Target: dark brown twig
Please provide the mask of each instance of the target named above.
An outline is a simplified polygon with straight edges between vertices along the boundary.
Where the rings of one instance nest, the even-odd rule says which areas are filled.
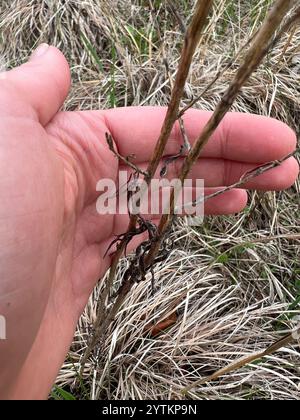
[[[114,142],[112,137],[111,134],[107,133],[105,133],[106,140],[110,150],[117,158],[131,168],[136,172],[144,176],[148,176],[147,172],[142,171],[142,170],[135,165],[130,161],[130,158],[134,158],[134,156],[124,157],[118,153],[114,146]]]
[[[240,67],[233,81],[220,102],[208,123],[194,145],[184,162],[180,176],[181,181],[183,182],[205,146],[230,108],[243,86],[247,81],[269,51],[280,38],[283,32],[274,39],[274,34],[285,16],[296,0],[277,0],[258,33],[255,37],[245,57],[245,61]],[[173,127],[178,118],[180,102],[184,92],[184,88],[189,72],[193,56],[212,5],[213,0],[202,1],[198,0],[193,18],[186,35],[184,46],[170,102],[160,135],[147,170],[145,174],[145,181],[149,185],[163,156],[165,148]],[[97,317],[96,325],[97,329],[82,361],[82,371],[93,347],[103,335],[117,313],[134,283],[134,276],[132,271],[123,284],[118,296],[109,313]],[[163,215],[160,222],[156,239],[151,241],[150,249],[147,248],[147,255],[143,254],[143,263],[145,268],[152,268],[159,252],[163,247],[164,240],[174,218],[175,203],[177,198],[173,189],[171,200],[171,214]],[[126,245],[126,241],[124,239],[118,246],[113,259],[109,279],[106,290],[112,286],[115,276],[117,265]],[[128,232],[135,228],[139,216],[133,215],[130,221]]]
[[[182,185],[195,162],[197,161],[203,149],[231,107],[240,92],[241,88],[248,80],[252,74],[257,68],[269,51],[280,39],[278,34],[274,40],[274,35],[284,18],[295,3],[295,0],[277,0],[267,16],[262,26],[253,41],[246,55],[243,63],[238,70],[232,82],[217,106],[212,116],[208,122],[185,160],[179,177]],[[171,196],[170,209],[170,214],[164,214],[161,218],[159,226],[159,232],[162,238],[167,230],[170,223],[172,223],[174,216],[175,204],[177,200],[176,194],[173,188]],[[149,261],[155,257],[160,247],[159,241],[152,248],[149,253]],[[284,31],[280,31],[281,37]]]
[[[163,156],[164,150],[177,117],[178,112],[181,99],[184,91],[184,87],[189,73],[192,60],[203,30],[206,24],[207,18],[213,4],[213,0],[202,1],[198,0],[193,17],[186,34],[184,45],[178,69],[174,87],[172,91],[171,99],[158,141],[149,164],[147,171],[147,175],[145,179],[148,185],[149,185],[156,171],[160,161]],[[110,289],[114,282],[118,264],[126,246],[126,242],[121,242],[118,247],[113,257],[106,289]],[[137,222],[137,218],[134,214],[130,219],[128,232],[135,228]],[[95,335],[102,335],[100,332]],[[89,345],[88,353],[91,350]],[[104,294],[108,295],[107,290]]]
[[[245,45],[242,46],[233,59],[230,60],[225,67],[220,70],[212,80],[203,90],[203,91],[181,110],[178,115],[178,118],[182,118],[184,114],[196,104],[197,104],[204,95],[209,91],[225,72],[231,68],[234,64],[243,51],[249,46],[257,34],[258,32],[257,30],[256,33],[247,41]]]
[[[203,202],[205,202],[211,199],[221,195],[227,192],[240,187],[244,185],[255,178],[269,171],[278,167],[287,160],[294,156],[299,151],[297,150],[278,160],[266,163],[246,173],[241,177],[239,181],[231,185],[221,189],[211,194],[201,198],[197,199],[190,203],[187,203],[186,206],[189,207],[195,206]],[[178,211],[178,209],[175,210]]]
[[[148,186],[157,169],[163,154],[172,129],[177,119],[180,102],[184,92],[185,83],[187,79],[194,54],[207,20],[207,18],[213,4],[213,0],[205,0],[207,1],[198,0],[192,21],[186,33],[184,45],[173,90],[165,119],[161,131],[158,141],[152,155],[147,171],[148,175],[145,179],[148,184]]]

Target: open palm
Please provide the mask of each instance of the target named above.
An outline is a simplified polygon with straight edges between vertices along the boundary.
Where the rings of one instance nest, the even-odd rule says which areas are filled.
[[[111,133],[120,154],[126,156],[135,154],[135,164],[145,169],[150,158],[162,124],[166,110],[161,108],[125,108],[105,111],[59,112],[69,90],[70,78],[68,65],[60,52],[51,46],[41,55],[35,54],[28,63],[5,74],[0,81],[0,166],[1,170],[0,191],[1,196],[0,219],[4,221],[0,228],[0,314],[5,314],[9,340],[0,344],[0,383],[5,383],[5,390],[0,387],[0,395],[38,398],[46,396],[69,348],[78,319],[94,286],[109,267],[112,255],[105,256],[106,250],[116,235],[126,231],[129,216],[98,215],[95,204],[100,193],[96,191],[97,182],[104,178],[117,181],[119,170],[128,170],[119,163],[106,144],[105,132]],[[229,114],[190,173],[193,178],[205,178],[206,193],[236,181],[247,171],[265,162],[280,158],[294,150],[296,143],[295,134],[285,125],[274,120],[250,115]],[[299,169],[296,161],[291,158],[280,167],[260,176],[244,187],[253,189],[276,190],[287,188],[294,182]],[[205,214],[230,214],[242,210],[247,202],[247,193],[243,190],[233,190],[206,203]],[[210,116],[207,112],[191,110],[184,117],[186,131],[192,144]],[[174,127],[165,155],[177,154],[182,141],[179,128]],[[169,167],[168,177],[175,178],[181,164],[180,160]],[[28,387],[28,374],[32,378]]]

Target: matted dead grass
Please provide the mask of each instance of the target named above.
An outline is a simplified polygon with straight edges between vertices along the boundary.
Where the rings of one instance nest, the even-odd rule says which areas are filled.
[[[83,378],[78,380],[79,361],[85,349],[86,341],[96,314],[101,284],[96,288],[80,321],[71,351],[57,379],[56,385],[70,391],[77,399],[182,399],[181,390],[186,386],[243,356],[266,348],[295,326],[295,318],[300,315],[300,217],[299,200],[300,180],[289,191],[278,193],[250,193],[248,208],[240,215],[229,217],[209,217],[201,227],[192,228],[183,221],[178,222],[172,238],[177,245],[164,264],[158,267],[155,274],[157,291],[153,298],[148,284],[140,284],[135,287],[112,326],[106,339],[99,349],[97,366],[87,364]],[[67,55],[72,68],[73,88],[66,104],[67,109],[91,109],[137,105],[167,105],[170,89],[163,59],[167,59],[171,74],[176,71],[183,36],[180,23],[168,7],[166,0],[81,0],[10,0],[0,4],[1,55],[4,66],[13,66],[22,62],[36,45],[43,41],[56,45]],[[278,118],[294,127],[299,134],[300,110],[300,27],[286,35],[244,89],[234,107],[236,111],[257,113]],[[258,26],[271,2],[267,0],[219,0],[197,52],[185,94],[184,103],[198,95],[220,70],[225,67]],[[300,399],[300,383],[299,342],[292,346],[284,347],[276,353],[212,382],[195,388],[188,396],[194,399]],[[239,59],[202,98],[196,106],[202,109],[213,110],[238,64]],[[176,322],[155,337],[145,334],[146,327],[172,317]],[[194,2],[190,0],[173,0],[183,22],[191,15]],[[120,279],[127,264],[124,260],[118,274]]]

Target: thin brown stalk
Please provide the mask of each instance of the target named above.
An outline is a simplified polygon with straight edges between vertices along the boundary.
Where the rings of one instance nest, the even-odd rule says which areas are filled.
[[[249,79],[252,74],[258,67],[271,48],[279,41],[284,32],[281,30],[274,40],[274,35],[278,29],[286,15],[295,4],[295,0],[277,0],[269,13],[252,43],[246,55],[243,63],[238,70],[234,79],[225,93],[210,119],[188,155],[185,160],[179,177],[182,183],[183,183],[192,167],[198,159],[203,149],[233,104],[243,86]],[[164,235],[173,219],[176,200],[174,188],[171,195],[170,210],[170,214],[164,214],[160,221],[159,227],[160,239],[154,244],[149,252],[147,264],[151,263],[159,251]]]
[[[207,143],[229,110],[240,92],[240,90],[260,64],[269,51],[274,45],[273,36],[277,29],[288,12],[294,4],[296,0],[277,0],[274,6],[270,12],[246,55],[243,63],[238,70],[236,76],[221,100],[208,123],[194,145],[191,151],[186,158],[180,176],[181,181],[184,181],[194,163],[198,160],[200,154],[203,148]],[[276,43],[280,40],[280,36],[276,36]],[[283,34],[281,30],[281,36]]]
[[[134,158],[134,156],[122,157],[124,156],[120,155],[114,146],[114,141],[111,135],[111,134],[106,133],[106,140],[110,150],[118,159],[120,161],[121,161],[132,169],[136,172],[142,175],[147,176],[147,173],[143,171],[138,167],[130,161],[130,158]]]
[[[193,383],[182,390],[181,392],[185,395],[194,388],[205,384],[211,381],[216,380],[225,375],[243,367],[253,362],[272,354],[277,351],[286,346],[296,341],[295,337],[299,335],[299,331],[294,331],[273,344],[265,350],[248,355],[233,362],[209,376]]]
[[[181,110],[178,115],[178,118],[180,118],[191,108],[205,95],[220,78],[226,71],[230,69],[244,50],[248,47],[258,34],[258,30],[241,48],[237,53],[233,59],[222,69],[218,72],[211,82],[204,88],[202,92]],[[293,14],[282,26],[280,30],[276,36],[269,49],[273,48],[281,38],[285,32],[286,32],[294,25],[300,20],[300,7],[298,7]],[[278,61],[280,63],[286,52],[288,48],[295,33],[295,28],[290,35],[286,45],[285,45]]]
[[[149,185],[157,169],[163,154],[172,129],[177,119],[181,99],[183,95],[186,81],[189,73],[192,60],[213,3],[213,0],[198,0],[192,20],[187,31],[180,61],[166,116],[161,131],[160,135],[145,175],[145,181]],[[129,282],[127,287],[122,287],[122,292],[118,297],[108,317],[104,320],[105,313],[100,308],[100,313],[96,320],[95,324],[97,327],[92,338],[89,343],[82,360],[82,371],[87,360],[95,344],[100,338],[124,301],[133,283]],[[104,295],[106,299],[113,284],[115,279],[117,267],[125,249],[126,244],[123,240],[118,246],[116,251],[113,257],[108,280],[105,288]],[[135,228],[137,220],[137,216],[133,215],[130,220],[128,232]],[[100,302],[103,303],[103,296]]]
[[[183,95],[185,86],[190,70],[192,60],[203,30],[206,24],[207,18],[212,7],[213,0],[198,0],[192,20],[186,33],[184,44],[173,89],[172,92],[170,101],[160,135],[159,137],[146,172],[145,180],[149,186],[154,175],[163,156],[165,148],[173,127],[178,117],[177,117],[181,99]],[[125,244],[120,244],[119,250],[113,258],[114,267],[119,260],[124,250]],[[130,222],[128,230],[131,230],[135,227],[137,218],[136,216],[132,216]]]
[[[269,236],[264,238],[260,238],[249,241],[249,243],[253,244],[258,243],[265,243],[281,239],[285,239],[291,241],[300,241],[300,234],[281,234],[283,235]]]
[[[189,74],[190,68],[195,51],[200,40],[201,35],[206,23],[208,15],[211,9],[214,0],[198,0],[196,7],[195,12],[186,34],[182,53],[170,101],[165,119],[161,131],[158,141],[152,155],[147,171],[147,176],[145,179],[148,184],[150,183],[157,169],[163,154],[172,129],[178,117],[178,111],[183,94],[186,81]]]
[[[244,174],[237,182],[219,190],[214,193],[193,201],[193,202],[185,204],[187,207],[194,206],[223,194],[237,188],[239,188],[255,178],[275,168],[280,166],[284,162],[295,155],[297,151],[291,153],[284,157],[278,160],[264,164]]]
[[[184,161],[179,180],[183,183],[192,167],[199,157],[200,153],[231,107],[243,86],[257,68],[270,49],[280,38],[284,32],[282,29],[274,40],[274,35],[286,15],[294,4],[296,0],[277,0],[254,39],[245,57],[244,62],[240,67],[233,81],[221,100],[211,118]],[[165,120],[145,177],[147,184],[149,185],[156,171],[163,154],[172,129],[178,117],[178,111],[194,53],[213,1],[198,1],[193,19],[187,33],[180,63]],[[88,358],[92,348],[99,339],[115,316],[121,306],[134,283],[134,279],[129,279],[127,285],[120,289],[120,293],[112,309],[103,323],[96,322],[99,327],[84,357],[82,367]],[[173,189],[171,198],[170,213],[162,216],[159,226],[159,239],[153,243],[146,260],[147,267],[151,265],[158,253],[165,235],[173,221],[176,199],[175,192]],[[117,264],[124,250],[124,244],[120,244],[114,258],[108,285],[113,285]],[[133,216],[130,221],[129,229],[135,228],[137,217]]]
[[[246,42],[246,44],[242,46],[235,56],[225,67],[221,69],[211,81],[203,90],[200,94],[196,97],[180,111],[178,115],[178,118],[182,118],[185,113],[191,108],[198,103],[203,96],[210,90],[225,72],[231,68],[237,60],[238,58],[244,50],[248,47],[255,37],[257,35],[258,31]]]
[[[286,32],[287,32],[296,24],[300,22],[300,7],[297,7],[294,11],[293,13],[286,21],[282,26],[278,32],[275,38],[271,44],[270,49],[274,48],[274,47]],[[285,46],[284,47],[279,61],[281,60],[287,49],[290,42],[290,38],[294,35],[294,32],[292,32]]]

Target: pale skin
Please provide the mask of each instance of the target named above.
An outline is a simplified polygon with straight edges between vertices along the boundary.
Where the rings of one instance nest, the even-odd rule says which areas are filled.
[[[0,221],[0,315],[5,316],[7,323],[7,341],[0,340],[0,399],[43,399],[47,397],[69,349],[78,320],[94,287],[110,266],[111,255],[104,256],[109,245],[116,235],[127,231],[128,216],[100,216],[96,211],[96,201],[99,195],[95,186],[102,177],[117,180],[119,170],[124,168],[109,150],[105,138],[105,132],[113,134],[119,154],[125,155],[136,154],[135,163],[145,169],[155,145],[166,110],[162,108],[131,108],[102,111],[60,112],[70,88],[70,70],[64,57],[56,48],[42,45],[26,64],[0,76]],[[281,158],[296,148],[296,136],[290,128],[278,121],[251,115],[229,114],[203,152],[191,174],[192,178],[205,178],[207,194],[217,188],[235,182],[247,171],[265,162]],[[299,168],[295,159],[291,158],[281,166],[253,180],[244,188],[262,190],[280,190],[290,187],[298,176]],[[228,214],[240,212],[247,204],[247,191],[242,189],[232,191],[206,203],[205,214]],[[192,143],[209,117],[210,113],[191,110],[184,117],[187,133]],[[182,140],[177,126],[172,133],[165,155],[177,154]],[[168,177],[175,176],[180,162],[169,168]],[[135,240],[130,249],[138,244]]]

